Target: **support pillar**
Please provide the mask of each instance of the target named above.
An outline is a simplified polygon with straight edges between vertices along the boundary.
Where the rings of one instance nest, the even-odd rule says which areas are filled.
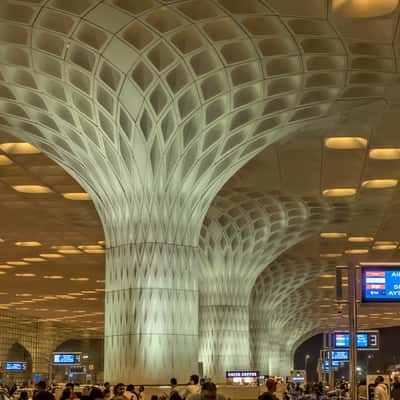
[[[119,381],[128,382],[139,382],[143,384],[166,384],[171,377],[176,377],[180,383],[186,381],[189,375],[197,372],[198,346],[198,291],[196,273],[197,248],[191,246],[165,243],[130,243],[107,249],[106,279],[105,330],[105,380],[115,383]]]

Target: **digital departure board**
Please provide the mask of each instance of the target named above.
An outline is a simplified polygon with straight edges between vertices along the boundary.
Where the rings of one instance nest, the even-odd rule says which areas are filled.
[[[5,363],[5,367],[4,369],[9,372],[22,372],[26,370],[26,363],[24,362],[7,362]]]
[[[377,265],[368,264],[370,265],[363,265],[361,277],[362,281],[362,302],[400,302],[400,265],[375,264]]]
[[[345,350],[343,351],[332,351],[332,360],[335,361],[349,361],[349,351]]]
[[[53,353],[53,364],[56,365],[73,365],[80,364],[81,353]]]
[[[379,350],[379,331],[366,331],[364,332],[357,332],[357,348],[360,350]],[[340,349],[348,349],[350,346],[350,337],[349,332],[333,332],[333,347]]]

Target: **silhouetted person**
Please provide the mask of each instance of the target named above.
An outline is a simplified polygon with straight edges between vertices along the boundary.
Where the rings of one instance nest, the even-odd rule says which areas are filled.
[[[39,381],[37,384],[37,388],[38,390],[34,396],[34,400],[55,400],[55,399],[54,395],[47,390],[47,385],[45,381]]]

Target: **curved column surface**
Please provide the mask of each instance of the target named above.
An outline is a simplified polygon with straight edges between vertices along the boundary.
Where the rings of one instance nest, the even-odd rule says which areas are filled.
[[[328,221],[329,211],[328,206],[320,202],[276,194],[225,192],[217,197],[206,218],[202,229],[200,243],[205,256],[199,285],[200,293],[200,358],[206,375],[217,381],[224,381],[226,370],[250,368],[249,303],[251,291],[257,277],[265,267],[281,253],[322,227]]]
[[[262,1],[211,0],[202,2],[187,0],[166,3],[160,0],[131,1],[61,0],[26,2],[7,0],[0,5],[1,28],[0,33],[0,126],[7,132],[33,144],[66,169],[86,190],[95,204],[104,226],[107,248],[138,243],[163,243],[196,247],[203,218],[211,202],[226,180],[263,148],[298,129],[333,113],[335,100],[380,96],[389,80],[362,75],[357,81],[361,61],[366,65],[364,55],[352,50],[354,58],[347,56],[348,46],[338,35],[327,18],[326,10],[305,13],[310,17],[290,18],[292,11],[280,11]],[[116,350],[106,346],[105,351],[106,371],[115,365]],[[146,382],[155,384],[161,372],[148,369],[142,371]],[[374,65],[386,64],[387,52],[374,52]],[[182,356],[180,364],[185,367],[191,360],[192,349]],[[121,281],[127,268],[123,262],[119,274],[106,274]],[[112,250],[107,258],[107,270],[116,268]],[[147,351],[131,341],[129,352]],[[163,348],[172,360],[177,349]],[[145,310],[136,310],[143,314],[138,320],[145,319]],[[173,256],[168,262],[175,269]],[[192,323],[198,318],[194,311]],[[143,269],[150,267],[139,262]],[[132,373],[129,380],[137,380]]]
[[[109,357],[105,367],[105,374],[112,381],[121,380],[127,382],[134,376],[137,382],[148,383],[148,371],[153,371],[152,380],[159,383],[166,383],[173,376],[181,382],[186,380],[189,371],[196,371],[198,340],[198,291],[195,273],[197,266],[196,261],[198,257],[196,249],[190,246],[160,243],[145,243],[124,245],[109,249],[107,270],[105,344]]]
[[[261,371],[270,371],[280,365],[277,361],[277,346],[286,341],[287,330],[282,327],[283,322],[291,316],[292,308],[296,310],[298,305],[302,309],[302,304],[294,304],[297,297],[297,292],[314,280],[327,269],[328,265],[324,264],[319,260],[298,258],[287,256],[281,256],[266,269],[257,279],[252,291],[250,311],[251,318],[250,322],[251,340],[252,366]],[[300,327],[294,326],[289,329],[290,335],[297,335]],[[282,304],[287,304],[288,308],[284,310]],[[293,308],[289,305],[293,303]],[[272,352],[276,355],[271,356]]]

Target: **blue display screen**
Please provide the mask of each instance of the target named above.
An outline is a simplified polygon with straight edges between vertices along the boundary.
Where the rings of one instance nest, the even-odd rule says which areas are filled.
[[[8,371],[16,371],[16,372],[20,371],[24,371],[26,368],[26,363],[22,362],[6,362],[5,366],[5,370]]]
[[[400,266],[390,266],[379,265],[375,266],[362,267],[362,300],[365,302],[400,302]]]
[[[329,366],[329,360],[325,360],[323,366],[323,372],[328,373],[330,369]],[[340,366],[340,361],[332,361],[332,367],[335,368],[339,368]]]
[[[59,364],[66,365],[75,364],[79,364],[80,362],[80,354],[78,353],[55,353],[57,354],[53,354],[53,364]]]
[[[348,361],[349,359],[349,351],[332,351],[332,360],[339,361]]]
[[[336,332],[335,334],[334,332],[334,347],[337,348],[349,348],[350,346],[350,336],[348,332],[339,332],[341,333]],[[368,348],[369,339],[368,338],[369,336],[367,332],[363,333],[357,333],[357,347],[360,348]]]

